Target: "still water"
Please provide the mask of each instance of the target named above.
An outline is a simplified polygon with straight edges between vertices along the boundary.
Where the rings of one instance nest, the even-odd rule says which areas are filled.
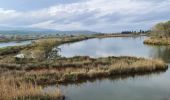
[[[0,48],[12,46],[18,46],[31,44],[31,41],[22,41],[20,42],[0,42]]]
[[[125,37],[113,38],[95,39],[85,40],[80,42],[65,44],[58,47],[62,50],[58,53],[62,56],[68,57],[79,56],[85,56],[98,57],[117,56],[134,56],[150,58],[161,58],[168,62],[170,62],[170,54],[170,47],[164,46],[154,46],[144,45],[143,42],[147,37],[143,37]]]
[[[170,69],[165,72],[152,74],[148,75],[129,77],[124,77],[104,79],[96,80],[92,81],[88,81],[80,84],[64,85],[59,86],[59,87],[62,91],[66,97],[66,100],[170,100]],[[134,38],[130,37],[124,37],[122,38],[114,38],[96,39],[92,39],[74,43],[69,44],[65,44],[58,47],[62,49],[61,50],[60,55],[63,56],[70,57],[78,55],[85,56],[97,57],[114,56],[134,56],[150,58],[159,58],[163,59],[166,63],[170,65],[170,47],[166,46],[151,46],[145,45],[144,46],[143,41],[146,37],[138,37]],[[48,86],[44,89],[47,91],[52,91],[54,88],[58,87],[54,85],[52,86]]]

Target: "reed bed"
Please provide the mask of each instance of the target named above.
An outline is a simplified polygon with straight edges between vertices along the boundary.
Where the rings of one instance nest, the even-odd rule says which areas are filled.
[[[158,59],[152,60],[154,59],[148,59],[133,57],[128,57],[124,56],[120,57],[115,57],[95,58],[91,58],[87,56],[79,56],[68,58],[63,57],[59,57],[55,59],[48,59],[48,55],[52,48],[61,44],[66,43],[79,41],[87,39],[97,37],[95,36],[88,36],[90,37],[82,36],[76,37],[66,37],[58,38],[40,39],[34,42],[30,46],[24,47],[16,47],[16,51],[14,48],[14,52],[11,48],[1,49],[0,52],[0,100],[29,100],[33,99],[37,100],[37,99],[41,100],[41,99],[63,100],[64,98],[61,93],[57,90],[53,93],[45,93],[40,85],[47,85],[51,83],[60,83],[77,82],[82,80],[86,80],[96,78],[106,77],[120,75],[140,74],[161,71],[166,71],[168,67],[162,60]],[[32,59],[22,59],[22,62],[16,60],[14,57],[18,52],[26,54],[28,58],[33,55],[36,58]]]
[[[148,38],[150,39],[146,39],[144,42],[144,44],[157,45],[170,45],[170,38]]]
[[[64,100],[64,98],[58,89],[55,90],[55,91],[48,93],[46,93],[44,92],[42,87],[32,83],[33,82],[29,82],[19,81],[13,77],[11,76],[1,76],[0,79],[0,100],[43,100],[41,99],[46,100]]]
[[[34,56],[34,58],[36,58],[38,60],[46,60],[44,59],[48,58],[49,54],[54,47],[56,47],[61,44],[74,42],[83,40],[88,39],[93,37],[87,36],[77,36],[69,37],[70,36],[66,37],[54,38],[40,39],[33,42],[30,48],[27,48],[21,51],[21,53],[27,54],[27,56]]]
[[[84,57],[74,57],[72,58],[65,58],[58,60],[57,59],[58,63],[54,63],[53,66],[49,66],[52,65],[49,61],[50,64],[46,66],[28,67],[22,69],[18,69],[17,72],[12,74],[14,76],[18,77],[18,80],[20,80],[36,82],[39,84],[59,83],[76,82],[82,80],[91,79],[96,78],[113,76],[118,75],[120,75],[141,74],[153,72],[162,71],[166,71],[168,67],[162,60],[158,59],[152,60],[154,59],[148,59],[132,57],[114,57],[100,58],[94,59],[96,58]]]
[[[75,56],[77,57],[66,58],[62,58],[50,60],[46,60],[41,62],[37,62],[35,61],[22,64],[14,62],[10,62],[7,60],[8,61],[3,60],[1,61],[0,59],[0,67],[1,69],[16,70],[26,70],[28,71],[33,70],[50,69],[56,69],[61,70],[67,68],[85,68],[89,69],[90,68],[94,68],[100,66],[113,66],[111,65],[117,66],[114,64],[122,64],[122,66],[126,66],[131,67],[132,64],[135,64],[132,66],[143,67],[145,65],[149,67],[151,67],[153,66],[145,63],[149,63],[158,64],[158,62],[162,62],[160,64],[160,66],[165,66],[165,63],[161,60],[156,59],[154,60],[147,59],[143,58],[132,57],[122,56],[118,57],[114,57],[96,58],[91,58],[87,56]]]
[[[68,36],[64,37],[60,37],[52,38],[39,39],[32,42],[32,44],[25,46],[19,46],[5,47],[0,49],[0,57],[8,56],[13,58],[14,56],[15,55],[20,54],[20,53],[25,55],[27,59],[32,58],[34,58],[34,60],[39,61],[45,60],[47,59],[49,54],[54,47],[59,45],[61,44],[74,42],[88,39],[93,38],[95,37],[93,36]]]

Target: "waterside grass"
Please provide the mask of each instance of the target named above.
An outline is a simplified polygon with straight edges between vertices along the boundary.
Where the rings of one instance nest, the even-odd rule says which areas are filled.
[[[91,58],[87,56],[79,56],[68,58],[63,57],[59,57],[54,59],[48,59],[48,55],[52,48],[56,47],[64,43],[67,43],[79,41],[92,38],[100,38],[111,37],[110,35],[106,36],[101,35],[93,36],[73,36],[57,38],[40,39],[35,41],[30,45],[25,47],[21,46],[22,47],[9,47],[1,49],[0,50],[0,100],[28,100],[32,99],[61,100],[65,98],[59,92],[51,93],[44,93],[43,89],[42,89],[41,85],[46,85],[55,83],[59,84],[70,83],[77,83],[77,82],[96,78],[116,76],[142,74],[162,71],[166,71],[168,67],[162,60],[158,59],[149,59],[133,57],[129,57],[123,56],[119,57]],[[29,59],[25,58],[18,61],[16,59],[14,56],[19,53],[27,54],[27,57],[31,56],[35,57],[33,59]],[[116,35],[112,37],[117,37]]]
[[[144,43],[144,44],[155,45],[170,45],[170,38],[160,38],[152,37],[150,38],[145,40]]]
[[[48,70],[43,70],[41,73],[41,70],[39,70],[41,74],[40,73],[37,77],[35,72],[36,71],[30,71],[30,73],[26,74],[27,79],[32,79],[37,81],[39,83],[44,83],[42,82],[49,83],[47,82],[51,83],[55,82],[60,83],[71,82],[75,82],[83,80],[96,78],[101,77],[107,77],[117,75],[125,75],[134,74],[151,72],[165,70],[167,69],[167,66],[160,60],[152,60],[140,59],[135,59],[134,61],[122,59],[118,61],[114,62],[111,57],[111,62],[104,62],[106,61],[100,63],[100,61],[97,65],[93,64],[89,65],[84,65],[83,67],[79,68],[67,68],[63,70],[50,70],[53,72],[51,72]],[[106,60],[108,59],[104,59],[102,60]],[[36,78],[34,79],[34,78],[36,75]],[[37,70],[36,72],[38,72]],[[33,75],[34,77],[32,77]],[[46,81],[43,81],[44,80]]]
[[[157,59],[154,60],[134,57],[115,57],[95,58],[86,57],[76,56],[78,57],[67,58],[63,58],[47,62],[44,62],[39,65],[35,66],[36,65],[37,64],[31,64],[29,63],[26,67],[26,64],[22,65],[16,64],[10,65],[12,66],[2,65],[5,67],[1,67],[1,70],[16,70],[15,75],[13,72],[13,76],[19,77],[20,80],[36,82],[39,84],[59,83],[76,82],[82,80],[84,80],[94,78],[107,77],[117,75],[122,75],[146,73],[150,72],[163,71],[167,70],[168,66],[161,60]],[[35,65],[34,66],[30,66],[33,65]]]
[[[129,37],[138,36],[140,35],[128,34],[92,34],[94,35],[89,35],[71,36],[55,37],[54,38],[50,37],[51,38],[45,38],[34,40],[33,41],[30,45],[24,46],[16,46],[0,48],[0,56],[14,54],[22,53],[27,55],[28,56],[33,56],[37,59],[43,60],[41,59],[46,59],[49,53],[53,48],[65,43],[68,43],[80,41],[93,38],[101,38],[118,37]]]
[[[30,82],[19,81],[17,80],[13,77],[9,76],[10,77],[4,76],[0,76],[0,100],[64,100],[64,96],[62,96],[62,95],[58,89],[54,90],[56,91],[50,92],[44,92],[43,88],[42,87],[37,85]]]
[[[18,53],[26,47],[27,46],[12,46],[8,47],[0,48],[0,56],[11,54],[17,54]]]

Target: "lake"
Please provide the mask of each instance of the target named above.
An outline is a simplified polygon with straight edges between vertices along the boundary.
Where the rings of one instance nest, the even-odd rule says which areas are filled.
[[[170,51],[170,47],[164,46],[154,46],[144,45],[143,42],[147,37],[143,36],[141,37],[120,37],[114,38],[94,39],[85,40],[80,42],[70,43],[59,46],[59,48],[62,50],[58,53],[62,56],[68,57],[79,56],[83,56],[98,57],[117,56],[133,56],[151,58],[161,58],[167,61],[168,62],[170,62],[170,60],[168,59],[170,56],[170,52],[167,51]]]
[[[111,77],[107,79],[100,79],[86,82],[78,84],[62,85],[58,86],[62,91],[66,97],[66,100],[169,100],[170,98],[170,69],[165,72],[146,75],[126,77],[116,77],[118,78]],[[154,46],[144,45],[142,41],[148,37],[119,37],[117,38],[111,38],[95,39],[91,39],[79,42],[66,44],[59,46],[60,49],[61,47],[61,52],[58,53],[62,56],[69,57],[76,56],[80,55],[81,56],[102,57],[111,56],[133,56],[151,58],[159,58],[164,60],[170,67],[170,47],[168,46]],[[46,86],[45,91],[53,91],[53,89],[58,87],[56,85]]]
[[[22,41],[18,42],[14,41],[15,42],[0,42],[0,48],[12,46],[18,46],[31,44],[31,41]]]

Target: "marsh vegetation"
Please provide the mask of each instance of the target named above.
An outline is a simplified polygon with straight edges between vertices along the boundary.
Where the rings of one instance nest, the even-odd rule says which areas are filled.
[[[150,35],[152,37],[144,41],[145,44],[162,45],[170,45],[170,21],[166,21],[168,22],[164,22],[156,24],[152,29]]]
[[[41,100],[43,99],[48,100],[64,100],[64,96],[62,95],[58,89],[57,89],[53,92],[46,93],[43,91],[43,87],[36,85],[36,83],[29,82],[19,81],[12,76],[2,76],[1,74],[0,79],[0,99],[3,100],[38,100],[36,99]]]
[[[113,75],[117,75],[141,73],[146,73],[154,71],[162,71],[167,69],[168,68],[166,64],[161,60],[150,60],[142,58],[130,57],[117,57],[97,58],[97,59],[86,57],[74,57],[72,58],[63,58],[59,59],[56,61],[49,61],[38,65],[34,64],[26,64],[22,66],[22,65],[15,64],[9,65],[6,64],[2,65],[1,70],[9,70],[11,73],[11,70],[15,70],[15,72],[14,76],[16,76],[20,79],[26,81],[30,81],[35,82],[39,84],[58,83],[69,82],[75,82],[81,80],[89,79],[99,77],[105,77]]]
[[[1,79],[0,87],[4,87],[5,94],[1,93],[2,97],[6,99],[18,99],[47,98],[51,98],[64,99],[63,95],[58,90],[53,93],[43,93],[42,85],[56,84],[71,83],[76,83],[76,82],[105,77],[105,78],[113,76],[126,75],[144,74],[149,73],[163,71],[167,71],[168,67],[163,60],[159,59],[154,59],[138,57],[123,56],[115,57],[116,56],[94,58],[87,56],[76,56],[68,58],[67,57],[63,57],[59,55],[55,58],[51,58],[49,55],[52,50],[62,44],[69,43],[95,38],[116,37],[121,37],[117,35],[94,35],[90,36],[74,36],[55,38],[40,39],[32,42],[32,44],[26,46],[22,46],[8,47],[0,49],[0,73]],[[9,91],[7,98],[5,98],[7,94]],[[128,35],[124,37],[132,36]],[[13,92],[17,90],[19,92]]]

